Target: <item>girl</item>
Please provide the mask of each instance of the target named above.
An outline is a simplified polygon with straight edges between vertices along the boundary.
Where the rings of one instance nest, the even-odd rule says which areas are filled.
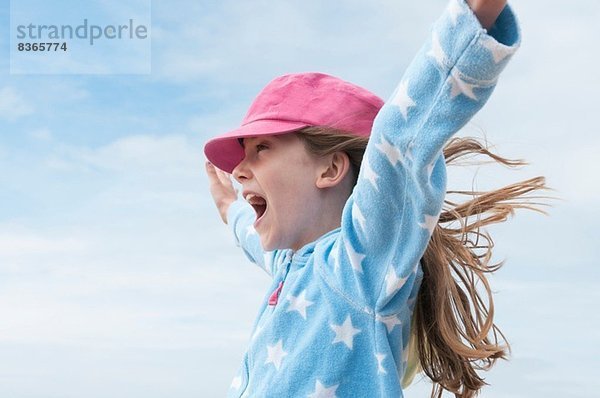
[[[434,382],[433,396],[440,396],[444,388],[459,397],[473,397],[485,383],[474,370],[489,368],[497,358],[505,358],[505,347],[498,344],[490,291],[484,273],[494,271],[500,265],[488,265],[491,243],[484,247],[470,236],[490,238],[478,231],[480,226],[504,220],[515,207],[529,207],[518,197],[545,186],[541,177],[488,193],[475,193],[475,200],[443,210],[446,187],[446,163],[470,153],[483,153],[506,165],[518,164],[492,154],[474,140],[448,140],[485,104],[502,70],[521,41],[515,17],[503,0],[453,0],[434,27],[432,36],[412,62],[391,98],[386,103],[364,89],[326,74],[308,73],[285,75],[270,82],[254,100],[240,128],[209,141],[205,148],[211,192],[223,221],[231,226],[237,241],[249,259],[272,276],[272,284],[259,311],[247,353],[228,393],[233,397],[402,397],[402,389],[421,368]],[[476,278],[483,282],[489,299],[489,310],[476,289]],[[238,200],[229,173],[241,184],[243,200]],[[492,214],[471,224],[465,222],[469,215]],[[463,228],[455,229],[448,223],[458,220]]]

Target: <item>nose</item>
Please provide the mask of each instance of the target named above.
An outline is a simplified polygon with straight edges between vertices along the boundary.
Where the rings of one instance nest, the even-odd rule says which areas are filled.
[[[250,178],[251,178],[251,172],[247,164],[246,158],[245,158],[233,169],[232,174],[234,178],[235,178],[237,182],[242,183]]]

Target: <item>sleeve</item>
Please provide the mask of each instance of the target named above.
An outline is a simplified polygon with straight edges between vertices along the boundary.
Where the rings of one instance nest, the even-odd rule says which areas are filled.
[[[471,10],[463,0],[452,0],[443,14],[434,25],[431,36],[412,61],[391,97],[387,100],[375,119],[371,136],[363,160],[357,183],[342,213],[341,232],[330,252],[326,267],[322,268],[322,275],[334,289],[358,306],[380,312],[405,305],[421,272],[419,264],[440,214],[446,190],[446,169],[442,151],[445,144],[484,104],[492,93],[500,73],[519,45],[520,39],[518,24],[510,7],[505,8],[490,31],[484,30]]]
[[[228,224],[233,233],[237,246],[242,248],[243,252],[250,261],[261,268],[272,277],[274,273],[276,251],[265,252],[262,247],[259,236],[253,227],[255,219],[255,212],[248,203],[240,199],[231,204],[227,212],[227,216]]]

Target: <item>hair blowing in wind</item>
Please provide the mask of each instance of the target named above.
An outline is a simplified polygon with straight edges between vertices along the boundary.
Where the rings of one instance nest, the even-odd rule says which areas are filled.
[[[499,358],[506,359],[510,347],[503,334],[494,322],[494,306],[492,292],[486,275],[497,271],[504,262],[491,263],[494,240],[482,227],[506,221],[518,209],[527,209],[547,214],[538,207],[547,205],[536,200],[550,198],[535,194],[548,189],[545,184],[545,178],[540,176],[485,192],[448,190],[446,194],[456,194],[472,198],[459,204],[446,199],[437,225],[421,261],[424,274],[422,285],[417,298],[412,329],[421,368],[434,384],[431,397],[440,398],[444,390],[454,393],[457,398],[473,398],[486,383],[476,370],[489,370]],[[443,148],[447,166],[453,165],[457,160],[469,155],[485,155],[500,164],[511,167],[527,165],[526,161],[506,159],[491,152],[478,141],[472,138],[454,138]]]
[[[491,369],[497,359],[506,359],[510,347],[504,335],[494,322],[494,306],[492,293],[487,274],[497,271],[504,262],[491,263],[494,242],[490,234],[481,228],[497,223],[505,222],[518,209],[527,209],[546,214],[540,207],[548,204],[539,201],[550,197],[537,195],[543,191],[550,190],[545,184],[545,177],[540,176],[488,191],[468,191],[448,190],[444,206],[427,248],[421,260],[424,275],[415,306],[411,335],[411,351],[418,355],[418,366],[433,382],[432,397],[440,398],[444,390],[454,393],[457,398],[473,398],[487,382],[477,372]],[[331,131],[327,128],[311,127],[300,130],[298,134],[312,153],[322,156],[337,151],[345,151],[356,173],[360,165],[368,139]],[[472,162],[476,164],[493,162],[509,167],[526,166],[526,161],[507,159],[492,152],[476,138],[453,138],[446,145],[443,152],[447,166],[457,165],[459,160],[485,155],[490,161]],[[449,201],[447,195],[460,195],[471,199],[459,203]]]

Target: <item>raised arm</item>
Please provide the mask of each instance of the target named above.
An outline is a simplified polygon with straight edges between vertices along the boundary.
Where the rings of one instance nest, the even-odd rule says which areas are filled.
[[[230,176],[217,168],[208,161],[207,160],[205,165],[206,169],[206,172],[209,179],[209,186],[211,195],[223,222],[228,225],[227,213],[231,204],[238,199],[238,194],[233,185]]]
[[[238,200],[238,194],[232,183],[230,175],[220,170],[207,161],[206,164],[206,170],[209,181],[210,191],[214,202],[224,223],[228,224],[234,235],[237,245],[241,247],[246,256],[250,261],[266,271],[269,275],[273,274],[273,264],[275,264],[275,252],[264,252],[260,243],[260,238],[252,226],[255,219],[255,213],[249,204],[242,200]]]
[[[503,7],[493,27],[486,33],[473,12],[463,0],[451,0],[445,12],[434,26],[432,34],[408,68],[396,89],[377,115],[356,186],[343,211],[341,236],[331,251],[329,266],[322,270],[323,276],[336,290],[361,307],[373,310],[377,313],[400,311],[417,289],[420,272],[419,263],[440,214],[446,190],[446,169],[442,152],[445,144],[485,103],[493,91],[500,73],[519,44],[519,32],[515,17],[509,7]],[[488,8],[481,8],[482,12],[488,15]]]

